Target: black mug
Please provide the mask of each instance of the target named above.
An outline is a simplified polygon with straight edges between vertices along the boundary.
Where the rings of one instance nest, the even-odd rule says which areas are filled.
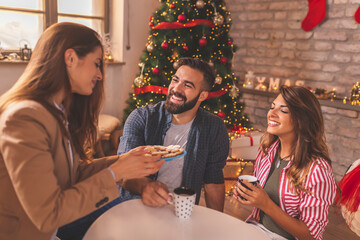
[[[246,189],[253,191],[243,183],[243,180],[245,180],[250,183],[254,185],[255,187],[259,181],[258,180],[255,176],[249,175],[241,175],[238,177],[238,181],[243,187],[248,188]],[[241,199],[246,201],[247,199],[244,198],[240,196]]]

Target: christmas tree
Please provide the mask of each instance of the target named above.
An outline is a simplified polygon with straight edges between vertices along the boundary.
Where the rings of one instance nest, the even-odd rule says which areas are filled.
[[[193,57],[202,59],[214,67],[217,76],[215,85],[209,95],[208,99],[202,103],[202,107],[208,111],[221,117],[232,132],[245,132],[249,130],[250,123],[243,111],[243,104],[239,101],[241,96],[236,85],[237,78],[231,70],[232,62],[236,48],[229,34],[231,23],[230,13],[227,9],[224,0],[160,0],[162,6],[149,18],[150,32],[146,46],[139,65],[139,75],[135,78],[133,86],[134,90],[127,102],[128,106],[124,111],[124,122],[129,114],[136,108],[149,104],[153,104],[166,99],[167,88],[177,68],[177,60],[182,57]]]

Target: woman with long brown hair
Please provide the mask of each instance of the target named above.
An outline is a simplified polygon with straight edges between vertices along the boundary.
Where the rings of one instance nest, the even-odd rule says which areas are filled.
[[[329,206],[333,203],[336,192],[336,186],[324,134],[324,124],[320,104],[314,95],[304,87],[295,86],[291,87],[284,86],[280,88],[280,93],[272,103],[267,115],[268,127],[262,139],[254,168],[254,174],[260,182],[255,186],[243,181],[251,190],[245,188],[239,183],[234,191],[235,198],[242,204],[253,206],[254,210],[247,220],[255,224],[273,239],[321,239],[326,225]]]
[[[89,162],[86,152],[87,147],[95,143],[98,117],[104,94],[104,82],[103,49],[99,35],[91,29],[82,25],[73,23],[59,23],[51,26],[42,34],[33,52],[31,59],[22,75],[13,87],[0,97],[0,239],[55,239],[56,232],[59,227],[75,220],[103,206],[119,196],[117,183],[124,179],[138,178],[157,172],[163,162],[154,157],[146,157],[145,147],[140,147],[120,156],[111,156]]]

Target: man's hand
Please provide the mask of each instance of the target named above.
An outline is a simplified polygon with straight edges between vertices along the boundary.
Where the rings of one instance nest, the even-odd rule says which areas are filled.
[[[169,195],[167,186],[163,183],[158,181],[153,181],[146,184],[142,191],[142,201],[145,205],[153,207],[158,207],[163,206],[168,204],[168,200],[170,200],[170,196]]]

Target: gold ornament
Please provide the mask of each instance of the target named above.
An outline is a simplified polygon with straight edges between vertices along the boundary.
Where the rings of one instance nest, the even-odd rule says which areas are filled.
[[[221,8],[225,11],[227,10],[225,9],[227,9],[225,5]]]
[[[154,51],[154,47],[153,43],[149,43],[147,46],[147,51],[149,52],[153,52]]]
[[[208,62],[208,63],[210,67],[214,67],[214,63],[211,61]]]
[[[176,60],[173,64],[173,68],[176,70],[177,70],[179,66],[179,62],[177,61]]]
[[[205,5],[205,2],[203,0],[200,0],[196,1],[196,6],[198,9],[202,9]]]
[[[239,94],[239,90],[237,86],[234,84],[233,84],[231,89],[229,95],[234,98],[237,98]]]
[[[141,74],[139,77],[135,78],[134,83],[137,87],[141,87],[143,85],[144,81],[143,77]]]
[[[222,78],[218,75],[215,79],[215,83],[220,85],[222,82]]]
[[[224,22],[224,18],[220,13],[216,12],[214,15],[213,21],[215,25],[220,25]]]

